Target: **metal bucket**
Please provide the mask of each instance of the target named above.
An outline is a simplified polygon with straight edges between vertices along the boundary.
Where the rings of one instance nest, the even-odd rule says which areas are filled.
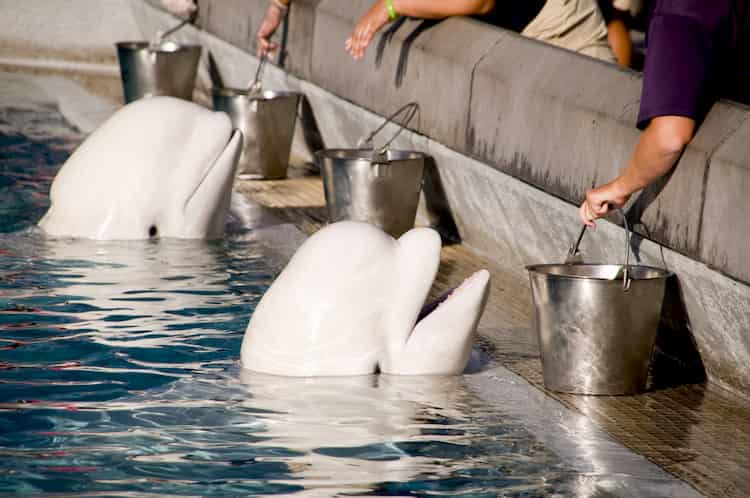
[[[404,110],[411,109],[411,114],[406,121],[412,118],[418,107],[414,102],[402,108],[391,116],[365,139],[360,141],[368,148],[348,149],[326,149],[316,152],[316,159],[322,175],[329,221],[353,220],[371,223],[397,238],[413,227],[421,189],[426,155],[416,151],[386,149],[403,127],[378,151],[371,148],[371,140],[387,123]]]
[[[629,231],[626,224],[626,264],[620,265],[571,263],[533,265],[528,267],[535,310],[534,325],[539,339],[545,387],[551,390],[568,393],[603,395],[629,395],[645,391],[652,352],[660,319],[666,279],[673,274],[664,269],[629,264]]]
[[[169,41],[153,47],[146,41],[130,41],[116,43],[124,95],[124,100],[126,104],[141,98],[162,95],[175,97],[191,101],[196,78],[197,69],[201,53],[201,45],[182,45]]]
[[[396,238],[413,227],[422,183],[424,164],[426,156],[422,153],[413,151],[388,150],[383,158],[373,162],[373,149],[326,149],[316,152],[316,158],[323,176],[326,203],[330,222],[345,220],[365,221],[379,227]]]
[[[286,177],[301,93],[266,91],[258,93],[247,90],[228,88],[219,88],[213,90],[213,101],[214,109],[228,113],[235,128],[240,129],[244,136],[244,143],[238,166],[238,174],[251,177],[267,179],[280,179]]]

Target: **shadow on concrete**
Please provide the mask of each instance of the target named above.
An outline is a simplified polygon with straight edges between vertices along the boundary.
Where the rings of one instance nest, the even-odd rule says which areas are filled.
[[[705,382],[707,378],[705,368],[692,333],[680,283],[677,276],[673,275],[667,279],[661,319],[659,326],[651,368],[651,389],[660,389],[687,384],[693,384]]]
[[[429,29],[439,24],[440,20],[432,20],[428,19],[420,21],[412,32],[408,34],[401,45],[395,78],[395,85],[398,89],[402,86],[405,75],[408,68],[408,60],[412,45],[420,35]],[[406,18],[398,18],[388,29],[384,31],[377,44],[375,63],[376,69],[381,66],[385,48],[392,40],[396,32],[405,24]]]
[[[284,16],[282,24],[282,30],[281,38],[279,46],[278,63],[279,67],[286,69],[286,62],[288,55],[288,50],[287,48],[289,40],[289,19],[291,14],[292,4],[291,1],[288,5],[288,13]]]
[[[663,234],[651,233],[642,220],[643,216],[646,211],[655,201],[669,182],[677,166],[675,166],[666,174],[643,189],[637,198],[627,210],[626,215],[628,222],[634,231],[641,234],[652,240],[654,235],[660,238],[658,240],[668,240]],[[678,166],[684,151],[675,163]],[[637,229],[636,227],[641,227],[642,231]]]
[[[210,79],[212,84],[212,88],[219,88],[225,86],[222,77],[215,59],[210,51],[208,51],[208,70]]]
[[[661,316],[651,367],[651,389],[661,389],[686,384],[704,383],[707,378],[704,365],[691,330],[690,322],[678,276],[673,275],[667,278]],[[641,264],[640,247],[644,239],[640,234],[633,233],[630,240],[630,248],[634,256],[634,264]],[[645,238],[653,240],[648,228],[639,220],[630,225],[634,232],[638,226],[645,233]],[[664,248],[659,244],[662,268],[668,270],[663,252]],[[630,220],[630,211],[627,216]]]
[[[425,162],[423,189],[427,215],[430,226],[437,230],[445,244],[456,244],[461,242],[461,238],[452,213],[444,186],[440,177],[439,171],[436,165],[434,158],[428,156]]]
[[[386,29],[382,33],[378,41],[376,48],[375,65],[378,69],[381,65],[384,52],[386,45],[390,43],[395,34],[408,19],[405,17],[400,17],[395,21]]]
[[[395,84],[397,88],[401,88],[408,66],[408,60],[412,45],[422,33],[438,24],[441,21],[435,20],[423,20],[405,39],[401,47],[398,64],[396,71]]]
[[[313,153],[326,148],[324,140],[316,119],[313,110],[307,97],[303,94],[300,104],[299,113],[299,117],[306,146]]]

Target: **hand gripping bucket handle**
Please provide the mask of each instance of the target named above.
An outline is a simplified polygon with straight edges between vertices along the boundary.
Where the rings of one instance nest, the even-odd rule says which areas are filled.
[[[626,245],[625,250],[626,258],[622,273],[623,283],[622,290],[626,292],[630,289],[631,281],[632,283],[630,268],[631,245],[632,231],[630,230],[626,215],[621,208],[615,208],[622,220],[626,235],[625,242]],[[584,223],[575,241],[569,249],[565,260],[566,264],[574,264],[581,261],[580,254],[578,249],[587,227]],[[662,269],[666,272],[668,272],[667,266],[663,252],[660,252],[662,263]]]
[[[383,130],[386,125],[392,122],[401,114],[406,114],[401,123],[399,128],[383,146],[374,151],[373,156],[373,163],[381,162],[385,161],[386,152],[388,147],[410,123],[414,117],[420,113],[420,108],[418,102],[410,102],[402,107],[386,118],[384,122],[368,135],[361,138],[358,142],[358,148],[375,149],[372,142],[374,138],[379,132]]]
[[[625,263],[622,269],[622,279],[623,281],[622,288],[625,293],[630,289],[631,279],[629,271],[630,265],[630,255],[631,251],[630,247],[631,233],[627,219],[623,211],[619,208],[616,209],[623,221],[623,225],[625,230]],[[578,249],[587,227],[584,223],[575,241],[568,251],[565,262],[569,264],[576,262],[579,255],[579,251]],[[664,269],[666,269],[666,265],[664,261]]]

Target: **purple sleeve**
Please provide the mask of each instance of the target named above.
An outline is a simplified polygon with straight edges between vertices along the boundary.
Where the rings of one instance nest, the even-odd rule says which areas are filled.
[[[712,102],[710,93],[709,80],[714,59],[710,37],[696,19],[677,15],[664,15],[656,14],[651,21],[648,34],[648,48],[644,70],[641,100],[637,126],[641,129],[645,128],[652,118],[669,115],[684,116],[700,121]]]

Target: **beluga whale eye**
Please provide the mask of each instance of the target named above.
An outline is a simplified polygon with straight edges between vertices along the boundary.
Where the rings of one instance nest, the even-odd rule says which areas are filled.
[[[149,229],[149,237],[152,238],[156,237],[158,233],[157,227],[154,225],[152,225]]]

